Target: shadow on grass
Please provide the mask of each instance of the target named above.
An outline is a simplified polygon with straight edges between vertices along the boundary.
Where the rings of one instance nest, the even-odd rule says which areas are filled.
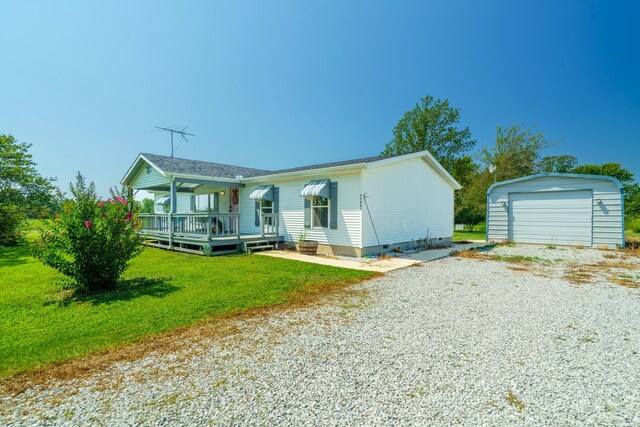
[[[170,283],[172,277],[151,278],[141,277],[120,281],[115,289],[111,290],[88,293],[78,292],[71,292],[61,300],[57,301],[59,306],[66,306],[73,302],[86,302],[95,305],[108,304],[123,301],[128,301],[147,296],[157,298],[162,298],[180,289],[180,287]]]
[[[0,247],[0,268],[5,267],[12,267],[26,264],[29,260],[31,254],[28,247],[24,246],[15,246],[11,247]]]

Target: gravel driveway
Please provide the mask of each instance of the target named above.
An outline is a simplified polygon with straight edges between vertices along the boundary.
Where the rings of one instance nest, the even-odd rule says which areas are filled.
[[[523,247],[499,247],[488,254],[492,259],[449,258],[399,270],[358,286],[369,291],[317,306],[273,315],[267,319],[245,320],[238,323],[239,331],[231,336],[199,341],[181,353],[157,354],[132,362],[121,363],[91,377],[31,389],[21,395],[0,397],[0,424],[95,425],[349,425],[499,424],[540,425],[640,425],[640,290],[632,286],[640,281],[640,258],[620,258],[617,252]]]

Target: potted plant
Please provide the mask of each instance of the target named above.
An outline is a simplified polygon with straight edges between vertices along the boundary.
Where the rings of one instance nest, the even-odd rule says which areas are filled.
[[[303,231],[299,234],[296,246],[297,251],[302,254],[311,255],[317,255],[318,242],[316,241],[306,240],[306,231]]]

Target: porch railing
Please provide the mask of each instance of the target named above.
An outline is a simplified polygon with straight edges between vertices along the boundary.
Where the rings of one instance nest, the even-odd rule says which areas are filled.
[[[279,214],[262,214],[261,221],[261,232],[263,236],[279,236]]]
[[[178,236],[208,238],[225,237],[236,237],[240,235],[240,228],[239,223],[240,217],[240,213],[178,213],[174,214],[140,214],[139,218],[141,222],[143,232],[150,234],[171,237]]]

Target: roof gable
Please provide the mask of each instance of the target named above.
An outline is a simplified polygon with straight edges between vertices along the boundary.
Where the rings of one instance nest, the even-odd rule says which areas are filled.
[[[142,153],[141,155],[167,174],[178,175],[193,175],[207,177],[213,177],[234,179],[238,176],[249,177],[263,175],[269,173],[269,171],[232,165],[196,160],[185,159],[146,153]]]

